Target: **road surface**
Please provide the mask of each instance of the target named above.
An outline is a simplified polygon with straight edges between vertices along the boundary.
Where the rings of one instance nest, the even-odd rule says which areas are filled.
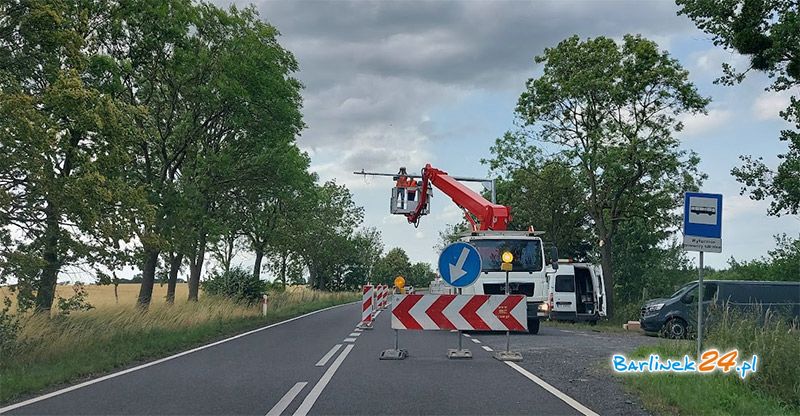
[[[360,304],[348,304],[318,312],[151,363],[9,406],[1,410],[9,414],[250,414],[324,415],[347,414],[377,415],[382,414],[546,414],[575,415],[626,411],[641,412],[641,408],[629,400],[622,401],[620,392],[603,393],[621,397],[599,397],[591,391],[603,392],[603,388],[592,385],[563,389],[564,381],[552,376],[553,385],[542,379],[537,367],[553,369],[553,360],[543,357],[536,345],[550,345],[554,351],[568,349],[576,343],[591,343],[593,334],[544,327],[538,336],[520,334],[512,337],[512,348],[522,349],[526,360],[518,365],[503,363],[492,358],[491,351],[504,345],[504,335],[474,333],[464,338],[464,346],[473,352],[472,360],[447,360],[447,349],[456,347],[458,334],[438,331],[400,331],[400,347],[409,350],[410,357],[401,361],[378,361],[381,351],[393,347],[394,337],[388,309],[377,316],[374,330],[356,330],[360,312]],[[557,364],[585,368],[581,362]]]

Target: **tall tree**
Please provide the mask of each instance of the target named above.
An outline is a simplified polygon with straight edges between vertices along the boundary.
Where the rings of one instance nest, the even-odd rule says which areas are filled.
[[[525,146],[526,138],[508,131],[502,138],[497,139],[491,150],[494,158],[481,161],[489,166],[491,170],[500,174],[500,178],[497,182],[497,199],[499,203],[511,206],[514,211],[510,229],[526,229],[531,225],[537,230],[545,232],[543,239],[558,247],[561,256],[577,258],[584,258],[589,245],[589,217],[583,203],[584,190],[580,185],[577,172],[572,169],[569,161],[558,158],[548,160],[543,157],[540,148]],[[505,152],[522,149],[524,153],[510,154]]]
[[[400,275],[409,280],[412,271],[412,267],[407,254],[402,248],[396,247],[390,250],[375,264],[374,271],[375,283],[379,283],[391,285],[396,277]]]
[[[140,111],[108,94],[106,58],[103,52],[103,39],[97,36],[97,26],[113,18],[105,1],[66,2],[3,2],[0,6],[0,230],[3,241],[2,275],[13,274],[34,296],[37,311],[48,312],[53,302],[58,274],[63,266],[80,262],[94,263],[109,256],[120,242],[128,240],[127,213],[134,208],[143,215],[150,213],[141,203],[141,192],[126,186],[121,169],[129,164],[134,142],[133,116]]]
[[[723,63],[723,75],[718,81],[728,86],[741,82],[750,70],[764,71],[773,81],[768,90],[777,91],[792,91],[789,106],[779,114],[795,128],[781,131],[780,140],[788,142],[788,151],[778,157],[782,160],[775,169],[768,167],[760,157],[742,156],[743,165],[730,171],[743,185],[741,194],[748,193],[753,200],[771,199],[769,215],[794,214],[800,213],[800,97],[797,93],[800,82],[800,3],[796,0],[676,0],[680,8],[679,13],[688,15],[699,28],[712,36],[715,45],[746,55],[750,58],[749,67],[743,70],[734,68],[730,63]]]
[[[518,103],[516,110],[528,138],[547,143],[556,148],[562,158],[570,163],[585,193],[584,204],[591,219],[592,230],[598,241],[607,294],[611,306],[615,287],[613,263],[614,238],[621,222],[634,217],[649,218],[652,224],[667,222],[672,209],[678,206],[683,192],[695,188],[702,175],[697,171],[698,157],[693,153],[681,150],[672,133],[683,128],[677,118],[678,114],[704,112],[710,100],[699,95],[694,85],[688,81],[688,72],[666,52],[660,51],[655,43],[637,36],[626,35],[620,45],[610,38],[600,37],[583,41],[576,36],[566,39],[553,48],[548,48],[534,61],[544,64],[542,76],[528,81]],[[516,153],[523,154],[525,144],[514,141],[511,146],[521,146]]]

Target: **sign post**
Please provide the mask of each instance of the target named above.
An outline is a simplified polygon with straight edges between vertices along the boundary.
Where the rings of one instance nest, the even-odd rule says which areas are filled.
[[[703,282],[704,252],[722,253],[721,231],[722,213],[722,195],[690,192],[686,192],[684,202],[684,239],[683,244],[685,251],[699,251],[698,289],[697,344],[697,356],[700,360],[702,347],[703,327],[703,308],[704,286]]]
[[[438,265],[440,274],[446,283],[456,288],[459,295],[462,293],[462,288],[473,284],[479,275],[482,267],[481,256],[472,245],[462,242],[457,242],[449,245],[442,251],[439,258]],[[462,331],[458,329],[458,349],[448,349],[448,358],[453,359],[471,359],[472,355],[470,350],[462,348]]]
[[[404,360],[408,355],[407,350],[399,348],[399,333],[398,329],[395,329],[395,348],[393,349],[384,350],[379,357],[380,360]],[[397,276],[394,280],[394,285],[397,292],[393,291],[393,294],[403,294],[404,292],[405,280],[403,276]],[[396,306],[395,296],[393,296],[392,307],[392,311],[393,313]]]
[[[503,361],[522,361],[522,357],[521,353],[514,351],[515,352],[510,351],[510,331],[506,330],[506,351],[499,351],[494,354],[494,358]],[[505,271],[506,280],[505,283],[505,293],[507,297],[510,293],[509,274],[513,269],[513,254],[508,251],[504,251],[501,256],[502,263],[501,264],[501,270]]]

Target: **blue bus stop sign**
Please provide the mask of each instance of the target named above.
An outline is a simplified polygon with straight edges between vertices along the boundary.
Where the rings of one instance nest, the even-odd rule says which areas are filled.
[[[722,195],[692,192],[687,192],[685,196],[684,215],[684,250],[719,253],[722,249],[721,235],[722,221]]]
[[[454,287],[465,287],[474,283],[478,277],[480,273],[482,265],[480,255],[473,245],[462,242],[457,242],[449,245],[441,252],[438,263],[439,272],[445,282]]]

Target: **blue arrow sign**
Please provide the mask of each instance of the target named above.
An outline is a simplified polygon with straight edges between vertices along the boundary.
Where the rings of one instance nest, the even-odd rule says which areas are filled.
[[[474,283],[478,277],[480,273],[482,265],[480,255],[473,245],[462,242],[457,242],[449,245],[441,252],[438,263],[439,272],[445,282],[450,285],[456,287],[465,287]]]

